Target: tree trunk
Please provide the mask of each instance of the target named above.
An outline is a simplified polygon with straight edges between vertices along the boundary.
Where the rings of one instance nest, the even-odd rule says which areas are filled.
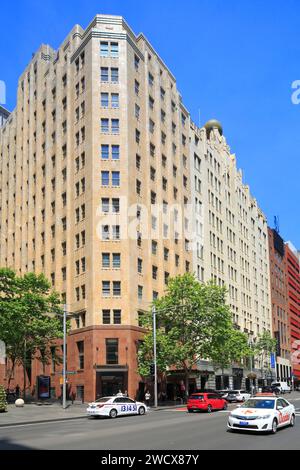
[[[222,372],[221,379],[221,390],[224,390],[224,368],[222,368],[221,371]]]
[[[24,348],[23,365],[23,397],[25,403],[26,395],[26,362],[27,364],[26,357],[26,339],[25,342]]]
[[[10,387],[10,385],[12,378],[15,368],[15,359],[13,359],[12,361],[11,359],[12,366],[9,373],[8,382],[8,390]]]
[[[23,363],[23,397],[25,403],[26,395],[26,363],[27,362]]]
[[[190,371],[188,370],[186,370],[185,375],[185,400],[187,401],[189,394],[189,379]]]

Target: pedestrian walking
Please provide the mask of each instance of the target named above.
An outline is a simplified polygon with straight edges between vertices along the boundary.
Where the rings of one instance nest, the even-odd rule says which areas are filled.
[[[146,391],[145,395],[145,399],[147,407],[150,407],[150,403],[151,395],[149,391]]]

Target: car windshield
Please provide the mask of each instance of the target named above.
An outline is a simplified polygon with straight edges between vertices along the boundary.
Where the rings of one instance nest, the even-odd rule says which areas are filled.
[[[109,398],[105,397],[107,398],[100,398],[95,401],[97,403],[105,403],[109,400],[111,399]]]
[[[274,409],[275,405],[275,400],[263,400],[259,399],[259,400],[254,399],[250,399],[244,403],[241,407],[242,408],[246,408],[265,409]]]
[[[189,397],[190,399],[197,400],[202,400],[204,399],[203,395],[193,395]]]

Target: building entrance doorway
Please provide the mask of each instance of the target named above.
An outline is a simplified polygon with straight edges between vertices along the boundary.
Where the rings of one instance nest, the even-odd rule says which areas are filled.
[[[123,394],[127,389],[127,373],[107,372],[96,372],[96,398],[113,396],[118,394],[120,390]]]

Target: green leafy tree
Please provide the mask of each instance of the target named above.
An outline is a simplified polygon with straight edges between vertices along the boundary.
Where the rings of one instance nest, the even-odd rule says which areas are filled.
[[[33,356],[45,363],[50,360],[50,346],[53,342],[62,337],[62,326],[61,319],[62,317],[61,302],[58,294],[51,290],[51,285],[44,275],[38,275],[31,273],[26,274],[20,277],[16,276],[15,272],[9,269],[4,268],[0,270],[0,339],[6,344],[6,354],[12,365],[9,377],[8,385],[9,385],[15,366],[20,364],[23,368],[24,374],[24,398],[26,390],[26,367],[32,362]]]
[[[264,331],[258,338],[257,342],[255,343],[254,350],[254,354],[259,358],[261,366],[261,373],[263,378],[264,376],[264,372],[265,372],[271,368],[269,366],[267,369],[265,365],[270,356],[270,354],[276,352],[277,344],[277,340],[274,338],[272,336],[268,331]]]
[[[232,326],[224,335],[220,342],[218,343],[216,348],[212,350],[210,355],[215,367],[219,367],[222,371],[222,383],[221,387],[224,388],[223,378],[225,369],[230,366],[234,363],[241,363],[244,358],[252,356],[252,351],[248,343],[248,339],[246,334],[236,329]]]
[[[211,353],[219,348],[219,344],[223,342],[224,335],[232,328],[231,313],[229,307],[226,303],[226,289],[211,283],[205,284],[200,284],[193,275],[188,273],[169,280],[165,296],[154,303],[157,313],[158,326],[157,331],[157,352],[158,368],[162,373],[172,366],[184,371],[186,393],[188,393],[189,378],[193,369],[200,359],[211,357]],[[144,342],[141,346],[139,354],[139,371],[144,375],[149,370],[149,366],[153,359],[153,338],[151,314],[145,315],[146,321],[145,325],[150,331],[145,337]]]

